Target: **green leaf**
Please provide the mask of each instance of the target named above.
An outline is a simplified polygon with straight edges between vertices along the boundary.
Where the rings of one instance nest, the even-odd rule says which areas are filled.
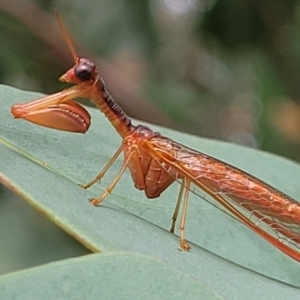
[[[136,254],[124,253],[120,252],[116,253],[111,252],[103,255],[96,254],[74,259],[65,260],[58,263],[52,263],[42,267],[31,269],[25,272],[21,272],[0,278],[0,292],[2,299],[41,299],[45,300],[62,299],[146,299],[176,299],[180,300],[185,299],[188,295],[188,299],[196,299],[217,300],[221,298],[204,285],[192,278],[173,268],[166,263],[160,260]],[[156,280],[158,276],[164,280]]]
[[[55,223],[93,251],[126,251],[143,254],[163,261],[203,284],[226,299],[250,299],[265,299],[272,295],[272,299],[282,299],[287,296],[292,300],[297,290],[256,273],[260,273],[271,278],[299,287],[299,264],[282,253],[241,224],[195,195],[190,200],[186,232],[192,247],[190,252],[178,251],[178,237],[169,233],[170,219],[177,197],[179,187],[176,183],[158,199],[149,201],[143,194],[134,188],[129,173],[125,174],[113,192],[100,207],[95,208],[88,203],[88,198],[100,195],[112,180],[122,164],[121,158],[111,168],[103,181],[87,191],[80,188],[77,183],[87,182],[96,175],[115,152],[121,141],[107,120],[96,109],[90,109],[93,123],[88,133],[84,135],[67,133],[40,127],[21,120],[14,120],[10,114],[10,105],[35,99],[41,95],[20,91],[2,85],[0,92],[0,180],[13,191],[21,196],[37,209],[41,211]],[[296,199],[300,199],[300,167],[289,161],[270,154],[216,141],[203,139],[150,125],[153,129],[187,146],[211,155],[234,165],[266,181]],[[166,279],[157,276],[159,282]]]

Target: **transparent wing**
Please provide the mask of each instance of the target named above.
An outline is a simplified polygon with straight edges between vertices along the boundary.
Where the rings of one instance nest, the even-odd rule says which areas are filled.
[[[231,215],[250,228],[269,242],[282,251],[296,260],[300,261],[300,204],[288,196],[264,182],[241,170],[214,158],[186,147],[167,138],[163,137],[156,137],[146,142],[146,146],[154,159],[176,180],[186,177],[192,181],[194,185],[211,196],[217,202],[212,204],[220,208]],[[191,191],[198,195],[197,191]]]

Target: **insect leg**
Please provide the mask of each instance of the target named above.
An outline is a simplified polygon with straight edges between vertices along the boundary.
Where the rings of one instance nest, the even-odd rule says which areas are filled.
[[[112,157],[101,171],[96,177],[89,182],[85,184],[79,184],[82,188],[86,189],[90,187],[95,183],[100,180],[104,176],[106,172],[112,165],[118,157],[122,151],[123,149],[122,145],[121,145]]]
[[[135,151],[132,151],[128,156],[122,167],[119,172],[115,178],[105,191],[102,196],[101,196],[98,198],[94,198],[90,199],[90,202],[95,206],[96,206],[100,205],[103,200],[109,195],[116,185],[125,171],[128,166],[128,165],[132,158],[133,154],[135,154]],[[121,147],[120,147],[116,153],[104,169],[105,172],[109,167],[110,167],[113,162],[113,159],[118,153]]]
[[[184,198],[183,208],[182,212],[182,216],[180,224],[180,245],[182,249],[187,251],[191,248],[185,240],[184,236],[184,232],[186,220],[187,209],[188,203],[188,199],[191,183],[192,182],[188,179],[186,179],[182,181],[187,184],[185,184],[183,185],[185,189]]]
[[[185,187],[185,178],[183,178],[180,189],[178,197],[176,204],[175,210],[174,210],[172,218],[172,224],[170,230],[171,233],[174,233],[175,229],[175,225],[179,211],[182,198],[184,189]]]

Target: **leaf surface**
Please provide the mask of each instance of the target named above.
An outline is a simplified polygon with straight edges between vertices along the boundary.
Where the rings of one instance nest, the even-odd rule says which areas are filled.
[[[101,183],[97,184],[89,190],[83,190],[76,184],[88,181],[96,175],[114,153],[121,142],[115,131],[103,116],[96,109],[89,109],[92,116],[92,126],[86,135],[66,133],[36,126],[22,120],[14,120],[10,114],[10,106],[14,103],[37,99],[40,95],[1,86],[0,91],[0,180],[13,191],[21,196],[33,206],[91,250],[104,252],[123,251],[138,253],[161,260],[207,286],[226,299],[239,299],[242,294],[244,299],[264,299],[270,294],[275,299],[282,299],[283,294],[291,299],[298,290],[262,276],[258,273],[299,287],[299,264],[277,250],[247,228],[224,213],[195,196],[190,199],[186,233],[192,247],[190,252],[178,251],[178,237],[169,233],[170,220],[178,194],[179,185],[175,184],[157,200],[147,200],[143,193],[134,188],[128,171],[111,194],[99,208],[89,205],[88,198],[100,195],[112,180],[122,164],[121,157],[112,167]],[[300,169],[297,164],[270,154],[216,141],[208,140],[176,132],[155,126],[150,127],[185,145],[218,158],[236,166],[262,179],[296,199],[300,199]]]

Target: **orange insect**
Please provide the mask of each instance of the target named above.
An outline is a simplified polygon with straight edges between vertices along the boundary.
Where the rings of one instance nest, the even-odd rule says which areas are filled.
[[[42,126],[68,131],[85,133],[88,129],[90,124],[90,114],[81,106],[72,100],[79,97],[90,98],[105,115],[122,138],[122,144],[103,169],[93,180],[82,187],[88,188],[101,179],[120,154],[124,152],[124,163],[118,174],[101,197],[91,199],[91,203],[97,207],[112,191],[126,169],[130,170],[135,187],[140,190],[144,190],[147,198],[156,198],[174,182],[179,180],[181,187],[173,216],[171,230],[174,234],[175,225],[182,198],[183,202],[182,215],[180,225],[180,245],[182,249],[189,251],[190,247],[186,241],[184,232],[188,203],[189,193],[193,184],[207,193],[233,216],[280,250],[300,262],[300,205],[296,201],[251,175],[212,157],[184,146],[142,125],[134,126],[120,107],[116,104],[106,88],[103,80],[99,74],[95,65],[91,60],[78,57],[63,25],[58,17],[61,29],[74,58],[75,65],[62,76],[59,80],[77,85],[60,92],[28,103],[12,105],[11,112],[15,118],[21,118]]]

